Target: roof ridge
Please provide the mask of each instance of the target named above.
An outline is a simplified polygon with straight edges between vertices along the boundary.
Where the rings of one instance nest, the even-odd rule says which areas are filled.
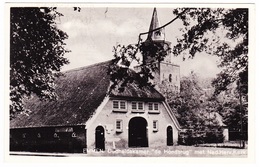
[[[88,68],[95,67],[93,66],[98,66],[106,64],[112,61],[112,60],[113,59],[102,62],[97,63],[86,66],[84,66],[72,69],[61,72],[64,73],[68,73],[77,71],[84,70]]]

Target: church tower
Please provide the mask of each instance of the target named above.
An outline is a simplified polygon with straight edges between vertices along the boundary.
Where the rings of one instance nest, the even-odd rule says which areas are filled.
[[[167,85],[167,88],[171,89],[173,91],[179,92],[180,88],[180,66],[173,63],[173,57],[170,51],[169,51],[164,59],[165,60],[159,61],[159,59],[156,63],[158,68],[154,75],[155,77],[153,81],[155,83],[156,87],[160,92],[160,86],[158,85]],[[153,30],[160,27],[161,26],[158,17],[156,8],[154,8],[150,25],[149,30],[149,32],[146,41],[143,43],[151,43],[151,42],[160,44],[163,46],[167,45],[171,47],[171,42],[167,41],[166,38],[165,29],[163,28],[156,31],[151,31]],[[144,63],[148,63],[151,59],[155,58],[151,56],[144,56],[143,59]]]

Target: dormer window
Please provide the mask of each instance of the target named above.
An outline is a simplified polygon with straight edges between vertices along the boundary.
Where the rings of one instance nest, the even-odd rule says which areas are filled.
[[[139,102],[133,101],[132,104],[132,112],[144,112],[144,102]]]
[[[113,101],[113,109],[119,109],[119,101]]]
[[[123,100],[113,100],[113,111],[117,111],[122,112],[120,111],[127,112],[127,102]]]
[[[159,103],[154,103],[150,102],[149,104],[148,102],[148,112],[151,113],[160,113]]]
[[[144,103],[142,102],[138,102],[138,110],[143,110],[144,108]]]
[[[120,109],[126,109],[126,102],[124,101],[120,101]]]

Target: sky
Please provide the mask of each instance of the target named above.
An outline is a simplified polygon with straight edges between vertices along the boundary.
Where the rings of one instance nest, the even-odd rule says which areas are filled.
[[[153,11],[153,7],[142,8],[138,7],[133,8],[119,7],[116,8],[110,7],[81,8],[81,12],[74,11],[72,7],[63,8],[61,7],[57,10],[65,15],[58,20],[57,19],[58,27],[69,35],[69,38],[65,41],[67,45],[66,48],[72,51],[66,55],[70,62],[70,64],[63,67],[62,71],[84,66],[112,59],[113,57],[113,46],[119,44],[124,45],[137,43],[139,33],[148,31],[149,29]],[[182,56],[174,57],[173,60],[174,63],[180,65],[180,70],[181,76],[189,75],[192,70],[203,77],[213,77],[221,70],[217,68],[217,57],[211,56],[201,53],[191,60],[191,59],[183,61]],[[175,44],[177,38],[180,33],[179,29],[182,25],[180,21],[176,21],[165,28],[165,35],[167,40]],[[172,12],[172,8],[157,8],[157,13],[162,26],[174,18]],[[146,36],[142,36],[143,40],[145,40]]]

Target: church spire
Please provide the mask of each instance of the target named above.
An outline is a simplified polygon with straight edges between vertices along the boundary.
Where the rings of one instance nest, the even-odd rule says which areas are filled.
[[[162,29],[148,33],[147,41],[148,40],[158,41],[165,40],[165,32],[163,27]],[[151,31],[161,26],[157,15],[157,11],[156,8],[154,8],[151,21],[149,31]]]

